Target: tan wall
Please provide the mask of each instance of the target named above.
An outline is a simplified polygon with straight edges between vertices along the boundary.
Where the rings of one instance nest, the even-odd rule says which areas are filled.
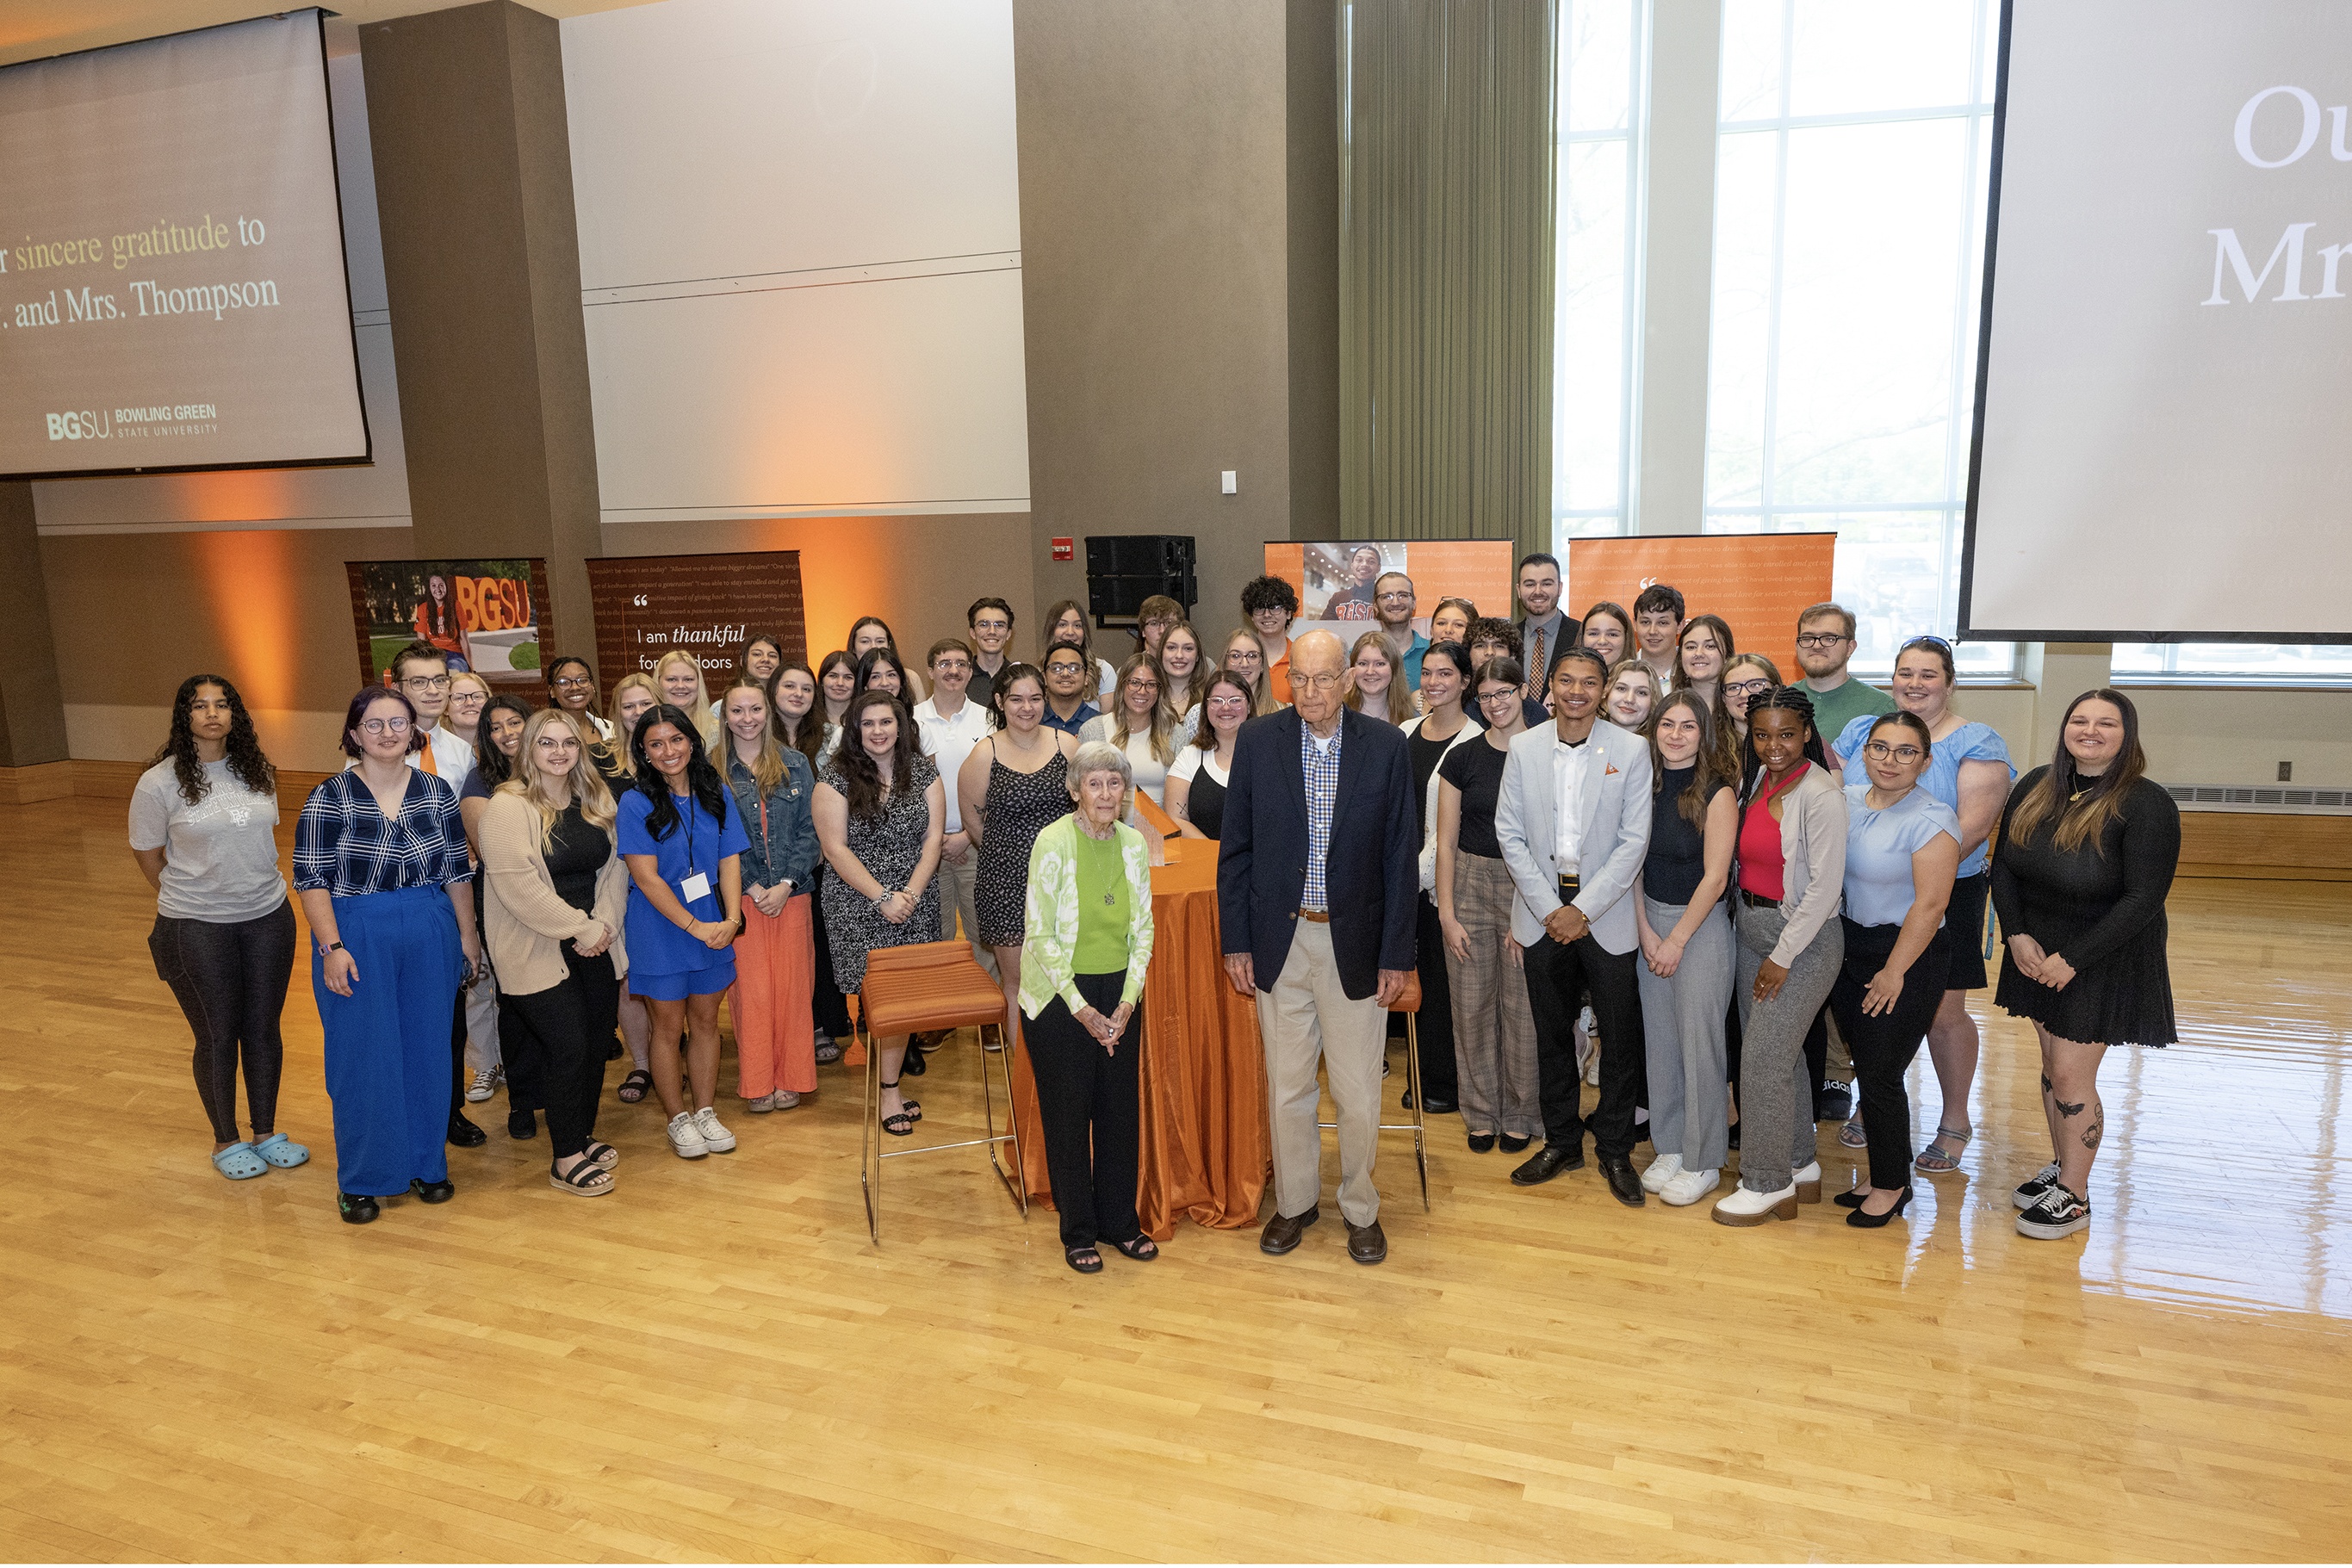
[[[1291,289],[1336,287],[1336,226],[1291,221],[1291,199],[1336,213],[1336,158],[1291,160],[1289,100],[1294,21],[1304,74],[1318,71],[1326,106],[1334,68],[1328,3],[1302,18],[1264,0],[1013,0],[1034,588],[1037,602],[1085,596],[1083,538],[1089,533],[1190,533],[1198,539],[1199,625],[1212,638],[1239,623],[1239,588],[1261,571],[1263,541],[1289,538],[1302,504],[1322,519],[1336,516],[1336,473],[1328,446],[1297,453],[1297,479],[1329,495],[1294,496],[1291,376],[1296,360],[1306,408],[1328,400],[1336,377],[1336,316],[1318,300],[1299,313],[1310,333],[1329,334],[1330,382],[1321,378],[1322,346],[1292,340]],[[1301,94],[1299,118],[1330,143],[1332,121]],[[1047,541],[1057,534],[1079,540],[1075,562],[1052,562]],[[1239,495],[1220,495],[1219,475],[1238,470]]]

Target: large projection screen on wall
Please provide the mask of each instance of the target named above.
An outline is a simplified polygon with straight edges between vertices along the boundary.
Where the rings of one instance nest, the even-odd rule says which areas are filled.
[[[358,379],[330,115],[320,13],[305,10],[0,69],[0,476],[23,477],[365,462],[371,452]]]
[[[1996,124],[1979,395],[1959,608],[1960,634],[1972,638],[2106,641],[2352,641],[2352,7],[2337,0],[2007,0]]]

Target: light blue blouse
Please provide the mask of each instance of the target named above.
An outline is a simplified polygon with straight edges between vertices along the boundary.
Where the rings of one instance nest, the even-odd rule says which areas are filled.
[[[1849,823],[1844,886],[1845,916],[1862,925],[1897,925],[1906,918],[1916,897],[1911,857],[1940,832],[1950,835],[1957,846],[1962,837],[1957,812],[1919,787],[1888,808],[1874,810],[1866,804],[1870,786],[1865,782],[1846,787]]]
[[[1997,761],[2006,768],[2009,781],[2013,782],[2018,775],[1999,733],[1988,725],[1970,720],[1933,743],[1930,759],[1916,788],[1957,813],[1958,805],[1958,779],[1962,763],[1974,760]],[[1863,715],[1850,721],[1831,744],[1844,764],[1843,779],[1850,784],[1868,784],[1861,753],[1873,727],[1883,716]],[[1964,879],[1982,872],[1990,859],[1989,839],[1963,859],[1957,874]]]

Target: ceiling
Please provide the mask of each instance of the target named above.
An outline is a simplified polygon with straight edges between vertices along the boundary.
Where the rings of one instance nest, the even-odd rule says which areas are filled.
[[[272,13],[268,0],[0,0],[0,66],[236,21]],[[454,0],[341,0],[332,7],[328,31],[330,51],[340,54],[356,47],[355,30],[358,25],[450,7]],[[533,9],[558,18],[644,4],[648,0],[517,0]]]

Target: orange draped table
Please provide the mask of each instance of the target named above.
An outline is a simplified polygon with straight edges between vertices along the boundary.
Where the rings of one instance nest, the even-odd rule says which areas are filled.
[[[1216,842],[1171,837],[1167,843],[1168,864],[1152,872],[1154,950],[1139,1012],[1143,1018],[1138,1206],[1144,1231],[1157,1240],[1169,1240],[1180,1215],[1205,1227],[1236,1228],[1255,1224],[1271,1166],[1263,1062],[1254,1003],[1234,992],[1223,969],[1216,894]],[[1051,1207],[1050,1185],[1032,1069],[1024,1048],[1016,1054],[1013,1093],[1024,1137],[1024,1184],[1032,1201]]]

